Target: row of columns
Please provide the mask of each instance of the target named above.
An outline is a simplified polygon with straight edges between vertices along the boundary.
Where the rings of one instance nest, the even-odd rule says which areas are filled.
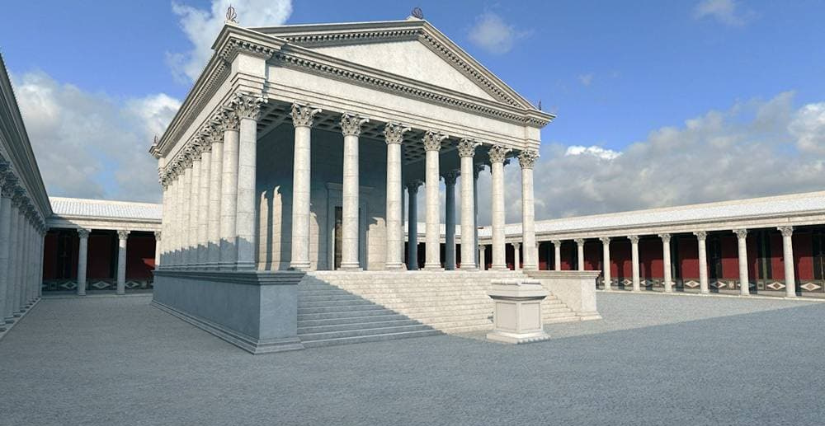
[[[480,143],[464,138],[458,144],[461,169],[444,174],[446,190],[445,263],[447,269],[456,269],[455,216],[455,187],[457,176],[463,176],[460,190],[461,212],[460,223],[462,239],[461,250],[461,269],[471,270],[485,264],[483,253],[478,245],[477,222],[477,182],[480,171],[484,170],[484,165],[476,164],[474,154]],[[439,167],[437,151],[441,149],[441,138],[428,132],[425,136],[424,143],[427,154],[427,185],[426,250],[425,269],[440,269],[440,231],[438,189],[439,181],[437,171]],[[498,145],[493,145],[488,152],[491,172],[493,270],[507,270],[505,254],[505,217],[506,213],[503,168],[509,161],[507,157],[511,149]],[[524,150],[518,157],[522,172],[522,237],[525,242],[524,268],[528,270],[538,270],[538,252],[535,247],[534,208],[532,170],[538,157],[536,151]],[[421,181],[411,181],[407,186],[409,197],[408,236],[409,244],[407,264],[410,269],[417,269],[418,222],[417,211],[417,194]],[[434,195],[430,195],[429,188],[433,188]]]
[[[10,163],[0,156],[0,332],[5,331],[8,324],[12,324],[30,307],[40,298],[42,290],[42,269],[44,237],[47,229],[44,221],[24,188],[21,184]]]
[[[163,221],[161,233],[165,238],[159,241],[156,250],[160,253],[156,268],[247,270],[256,268],[256,178],[257,124],[264,98],[238,92],[219,113],[181,149],[176,157],[162,168],[161,181],[163,188]]]
[[[796,297],[796,286],[793,262],[794,257],[792,241],[793,227],[787,226],[778,228],[783,237],[783,251],[785,260],[784,264],[786,297]],[[750,295],[747,261],[748,257],[746,240],[749,231],[745,229],[737,229],[732,231],[736,234],[738,241],[738,254],[740,295]],[[709,286],[706,243],[707,231],[698,231],[693,234],[697,237],[699,257],[699,286],[701,295],[710,293]],[[662,243],[664,277],[663,282],[665,292],[673,292],[673,286],[671,254],[671,234],[664,233],[658,235]],[[627,238],[631,241],[632,286],[633,291],[640,291],[639,235],[632,235]],[[603,247],[603,275],[606,291],[612,290],[610,263],[610,247],[611,237],[600,237]],[[584,239],[575,239],[577,250],[578,270],[584,271]],[[561,270],[561,240],[553,240],[555,270]]]
[[[89,229],[81,228],[77,230],[79,239],[77,278],[77,295],[82,296],[86,296],[87,286],[88,245],[88,239],[91,233]],[[118,230],[118,250],[116,280],[116,292],[119,296],[125,294],[126,270],[126,265],[129,230]],[[162,231],[155,232],[156,244],[155,258],[157,262],[162,239]]]

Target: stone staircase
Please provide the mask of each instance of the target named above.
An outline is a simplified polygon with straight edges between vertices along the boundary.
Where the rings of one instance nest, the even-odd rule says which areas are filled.
[[[492,279],[527,278],[519,272],[505,271],[463,272],[459,271],[359,272],[317,271],[308,273],[299,286],[298,334],[306,347],[311,347],[434,335],[444,333],[451,334],[492,328],[493,303],[487,294]],[[580,320],[572,310],[551,294],[541,303],[545,323],[567,322]]]

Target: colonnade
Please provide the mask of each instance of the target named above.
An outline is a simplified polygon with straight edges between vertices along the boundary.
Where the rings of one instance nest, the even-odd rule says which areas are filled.
[[[0,156],[0,331],[4,331],[8,324],[12,324],[30,307],[41,297],[43,249],[44,239],[47,229],[44,221],[19,179],[10,163]]]
[[[785,285],[786,297],[796,297],[796,283],[794,272],[792,239],[794,228],[790,226],[777,227],[783,237],[783,246]],[[731,231],[737,236],[739,281],[741,295],[749,295],[750,291],[747,261],[748,257],[747,239],[748,229],[736,229]],[[698,247],[699,275],[699,293],[704,294],[710,294],[708,272],[706,241],[708,233],[704,231],[698,231],[693,233],[696,238]],[[662,241],[663,279],[664,292],[672,292],[674,288],[672,275],[671,246],[671,233],[662,233],[657,236]],[[631,245],[632,291],[640,291],[641,287],[639,251],[639,242],[641,235],[627,235]],[[612,290],[611,274],[610,267],[611,262],[610,247],[611,242],[615,237],[601,237],[603,252],[603,263],[604,290],[608,291]],[[574,239],[577,245],[577,260],[578,270],[584,270],[584,247],[585,239]],[[554,270],[561,270],[561,240],[551,240],[554,247]]]
[[[263,99],[240,93],[162,168],[163,200],[163,233],[166,237],[161,249],[160,264],[162,268],[242,270],[256,268],[255,159],[257,138],[256,125]],[[419,185],[426,184],[426,269],[441,270],[439,219],[440,213],[439,186],[441,178],[445,179],[448,194],[454,196],[458,176],[474,177],[462,181],[460,189],[461,210],[460,227],[464,241],[469,235],[474,241],[463,245],[461,269],[476,269],[477,179],[479,169],[474,157],[480,143],[470,139],[461,139],[457,144],[461,167],[441,175],[440,158],[442,143],[449,136],[437,131],[425,131],[422,141],[425,149],[425,181],[406,181],[409,197],[409,257],[406,262],[408,269],[417,269],[417,193]],[[310,219],[311,133],[314,117],[322,110],[295,102],[291,109],[294,139],[290,269],[306,270],[310,268]],[[343,113],[340,119],[343,143],[341,270],[359,271],[359,135],[368,118],[352,113]],[[386,225],[386,270],[400,270],[404,268],[402,149],[404,134],[412,129],[399,123],[389,122],[383,128],[387,148]],[[489,152],[493,183],[494,226],[496,230],[494,262],[496,269],[504,269],[504,198],[503,167],[511,150],[500,145],[492,145]],[[522,172],[522,204],[525,241],[535,241],[532,170],[537,154],[534,150],[524,150],[519,156]],[[445,264],[449,270],[456,267],[455,236],[455,204],[449,195],[446,205],[448,237]],[[525,268],[537,269],[537,251],[533,248],[525,251]]]
[[[91,233],[91,229],[79,228],[77,231],[79,239],[77,278],[77,295],[82,296],[86,295],[87,288],[88,244],[88,240]],[[126,265],[129,230],[118,230],[118,249],[116,279],[116,294],[121,295],[125,294],[126,272]],[[156,260],[161,242],[161,232],[155,232],[156,244]]]

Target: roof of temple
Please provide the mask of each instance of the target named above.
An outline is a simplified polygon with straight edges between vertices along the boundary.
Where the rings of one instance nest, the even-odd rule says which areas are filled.
[[[51,204],[55,216],[70,217],[77,217],[101,219],[128,219],[151,220],[162,221],[162,204],[100,200],[54,197],[50,197]]]

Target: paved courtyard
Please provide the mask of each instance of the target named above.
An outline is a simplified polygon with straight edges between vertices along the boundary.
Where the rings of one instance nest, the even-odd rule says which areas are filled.
[[[536,424],[589,425],[755,424],[774,425],[815,425],[825,420],[825,371],[823,367],[825,303],[600,293],[598,297],[604,321],[548,326],[552,341],[512,347],[480,341],[478,333],[464,337],[446,336],[324,348],[255,357],[150,306],[148,296],[45,299],[0,342],[0,425],[138,425],[379,424],[508,425]]]

